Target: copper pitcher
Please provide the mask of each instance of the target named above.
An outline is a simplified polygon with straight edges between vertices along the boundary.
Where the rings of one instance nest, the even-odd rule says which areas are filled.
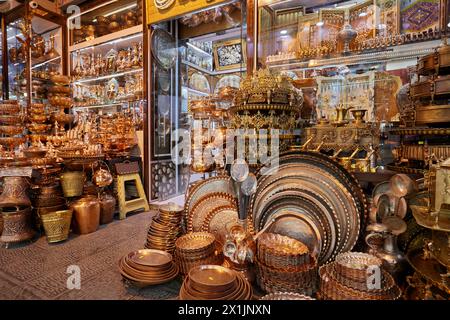
[[[7,244],[20,242],[32,239],[36,233],[33,229],[33,222],[32,215],[30,207],[22,206],[18,206],[16,207],[9,207],[1,208],[1,214],[3,222],[3,232],[1,232],[0,241]]]
[[[87,196],[75,201],[70,204],[70,208],[73,209],[74,223],[74,232],[81,234],[86,234],[94,232],[97,230],[99,226],[101,209],[100,202],[97,197],[93,196]]]
[[[31,206],[31,202],[26,192],[29,186],[28,181],[23,177],[4,177],[3,187],[3,191],[0,197],[0,207],[9,207],[24,206],[28,207]]]

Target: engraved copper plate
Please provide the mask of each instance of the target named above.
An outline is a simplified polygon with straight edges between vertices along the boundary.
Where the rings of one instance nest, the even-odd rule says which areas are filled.
[[[153,267],[160,267],[170,263],[172,260],[172,256],[168,253],[164,251],[157,250],[151,249],[144,249],[132,252],[128,255],[128,259],[138,264]]]
[[[189,277],[193,284],[206,288],[210,287],[214,287],[214,290],[218,290],[220,289],[224,291],[228,288],[232,286],[236,280],[236,273],[232,270],[221,266],[213,265],[203,265],[196,267],[192,268],[189,273]]]

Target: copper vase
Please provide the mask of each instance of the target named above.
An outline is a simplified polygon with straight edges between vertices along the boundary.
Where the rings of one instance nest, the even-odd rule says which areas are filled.
[[[86,234],[94,232],[98,229],[100,220],[100,215],[101,209],[100,202],[97,197],[93,196],[87,196],[75,201],[70,204],[71,209],[73,209],[74,222],[74,232],[81,234]]]
[[[31,202],[26,192],[29,185],[27,180],[23,177],[4,177],[3,184],[3,191],[0,197],[0,207],[9,207],[24,206],[28,207],[31,206]]]
[[[112,222],[114,217],[115,210],[116,204],[116,200],[114,196],[107,194],[103,194],[100,199],[101,212],[100,217],[100,224],[106,224]]]
[[[3,208],[1,213],[3,222],[3,233],[1,231],[0,242],[7,243],[13,243],[20,242],[32,239],[35,234],[33,227],[32,219],[31,208],[22,206],[22,207],[7,208]]]

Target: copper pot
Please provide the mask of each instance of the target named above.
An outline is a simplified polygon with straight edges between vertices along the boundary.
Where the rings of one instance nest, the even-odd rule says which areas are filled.
[[[31,206],[31,202],[26,192],[29,186],[28,181],[23,177],[4,177],[3,191],[0,197],[0,207],[4,207],[27,206],[27,207]]]
[[[105,193],[101,196],[100,201],[101,210],[100,219],[100,224],[106,224],[112,222],[114,217],[115,210],[116,204],[116,200],[114,196]]]
[[[70,208],[73,209],[74,219],[74,231],[79,234],[86,234],[94,232],[98,229],[100,220],[100,214],[101,210],[100,201],[94,196],[87,196],[75,201],[70,204]]]
[[[104,187],[108,186],[113,182],[113,178],[109,170],[103,169],[104,168],[99,168],[94,174],[92,179],[95,185],[99,187]]]
[[[3,221],[3,232],[1,233],[0,242],[7,243],[13,243],[20,242],[32,239],[36,233],[33,229],[32,216],[30,207],[24,206],[16,206],[14,207],[7,207],[1,208],[1,213]]]

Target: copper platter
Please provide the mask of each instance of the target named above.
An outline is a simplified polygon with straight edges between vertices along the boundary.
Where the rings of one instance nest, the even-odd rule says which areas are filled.
[[[351,203],[346,201],[346,199],[339,195],[339,189],[333,190],[333,186],[317,177],[313,177],[314,174],[312,170],[309,170],[309,176],[300,176],[293,178],[280,179],[275,185],[278,188],[273,196],[268,196],[259,201],[266,206],[270,205],[271,199],[278,195],[280,197],[284,194],[279,195],[280,191],[285,191],[286,196],[289,191],[294,192],[297,190],[310,190],[315,194],[319,196],[331,206],[336,215],[331,218],[338,233],[337,245],[335,249],[334,255],[340,252],[351,250],[357,240],[359,233],[359,217],[355,208],[351,208]],[[316,214],[327,216],[329,212],[317,212]],[[263,212],[259,208],[255,215],[261,215]],[[324,186],[322,188],[316,183],[321,182]],[[325,221],[325,217],[320,220]]]
[[[207,194],[198,200],[195,205],[189,213],[187,224],[187,231],[190,232],[196,231],[200,231],[203,224],[209,213],[215,209],[221,206],[235,206],[236,199],[229,193],[224,193],[214,192],[216,193]]]
[[[199,290],[205,290],[214,289],[210,291],[225,291],[233,286],[237,277],[236,272],[230,269],[221,266],[213,265],[202,265],[191,269],[189,273],[189,278],[191,282],[191,286]]]
[[[315,207],[311,206],[312,209],[305,205],[309,200],[304,198],[300,193],[294,197],[290,196],[284,196],[280,194],[279,204],[274,204],[268,208],[260,223],[261,229],[271,222],[272,218],[276,221],[265,231],[279,234],[293,238],[307,245],[311,253],[321,261],[332,255],[337,242],[336,231],[331,228],[329,224],[324,224],[314,216],[314,212],[321,212],[313,210]],[[271,220],[268,220],[269,216]]]
[[[172,256],[168,253],[157,250],[145,249],[135,251],[128,254],[128,259],[132,261],[141,265],[154,267],[158,266],[162,267],[170,264],[172,260]]]
[[[213,234],[219,242],[224,243],[225,237],[227,230],[226,226],[238,223],[239,219],[237,209],[235,206],[222,206],[218,207],[209,213],[203,223],[201,230],[209,232]]]
[[[187,225],[188,216],[190,211],[199,200],[201,198],[206,195],[211,193],[222,192],[234,195],[230,182],[230,176],[217,176],[197,182],[188,189],[188,192],[185,198],[186,198],[184,209],[184,217],[185,225]]]

